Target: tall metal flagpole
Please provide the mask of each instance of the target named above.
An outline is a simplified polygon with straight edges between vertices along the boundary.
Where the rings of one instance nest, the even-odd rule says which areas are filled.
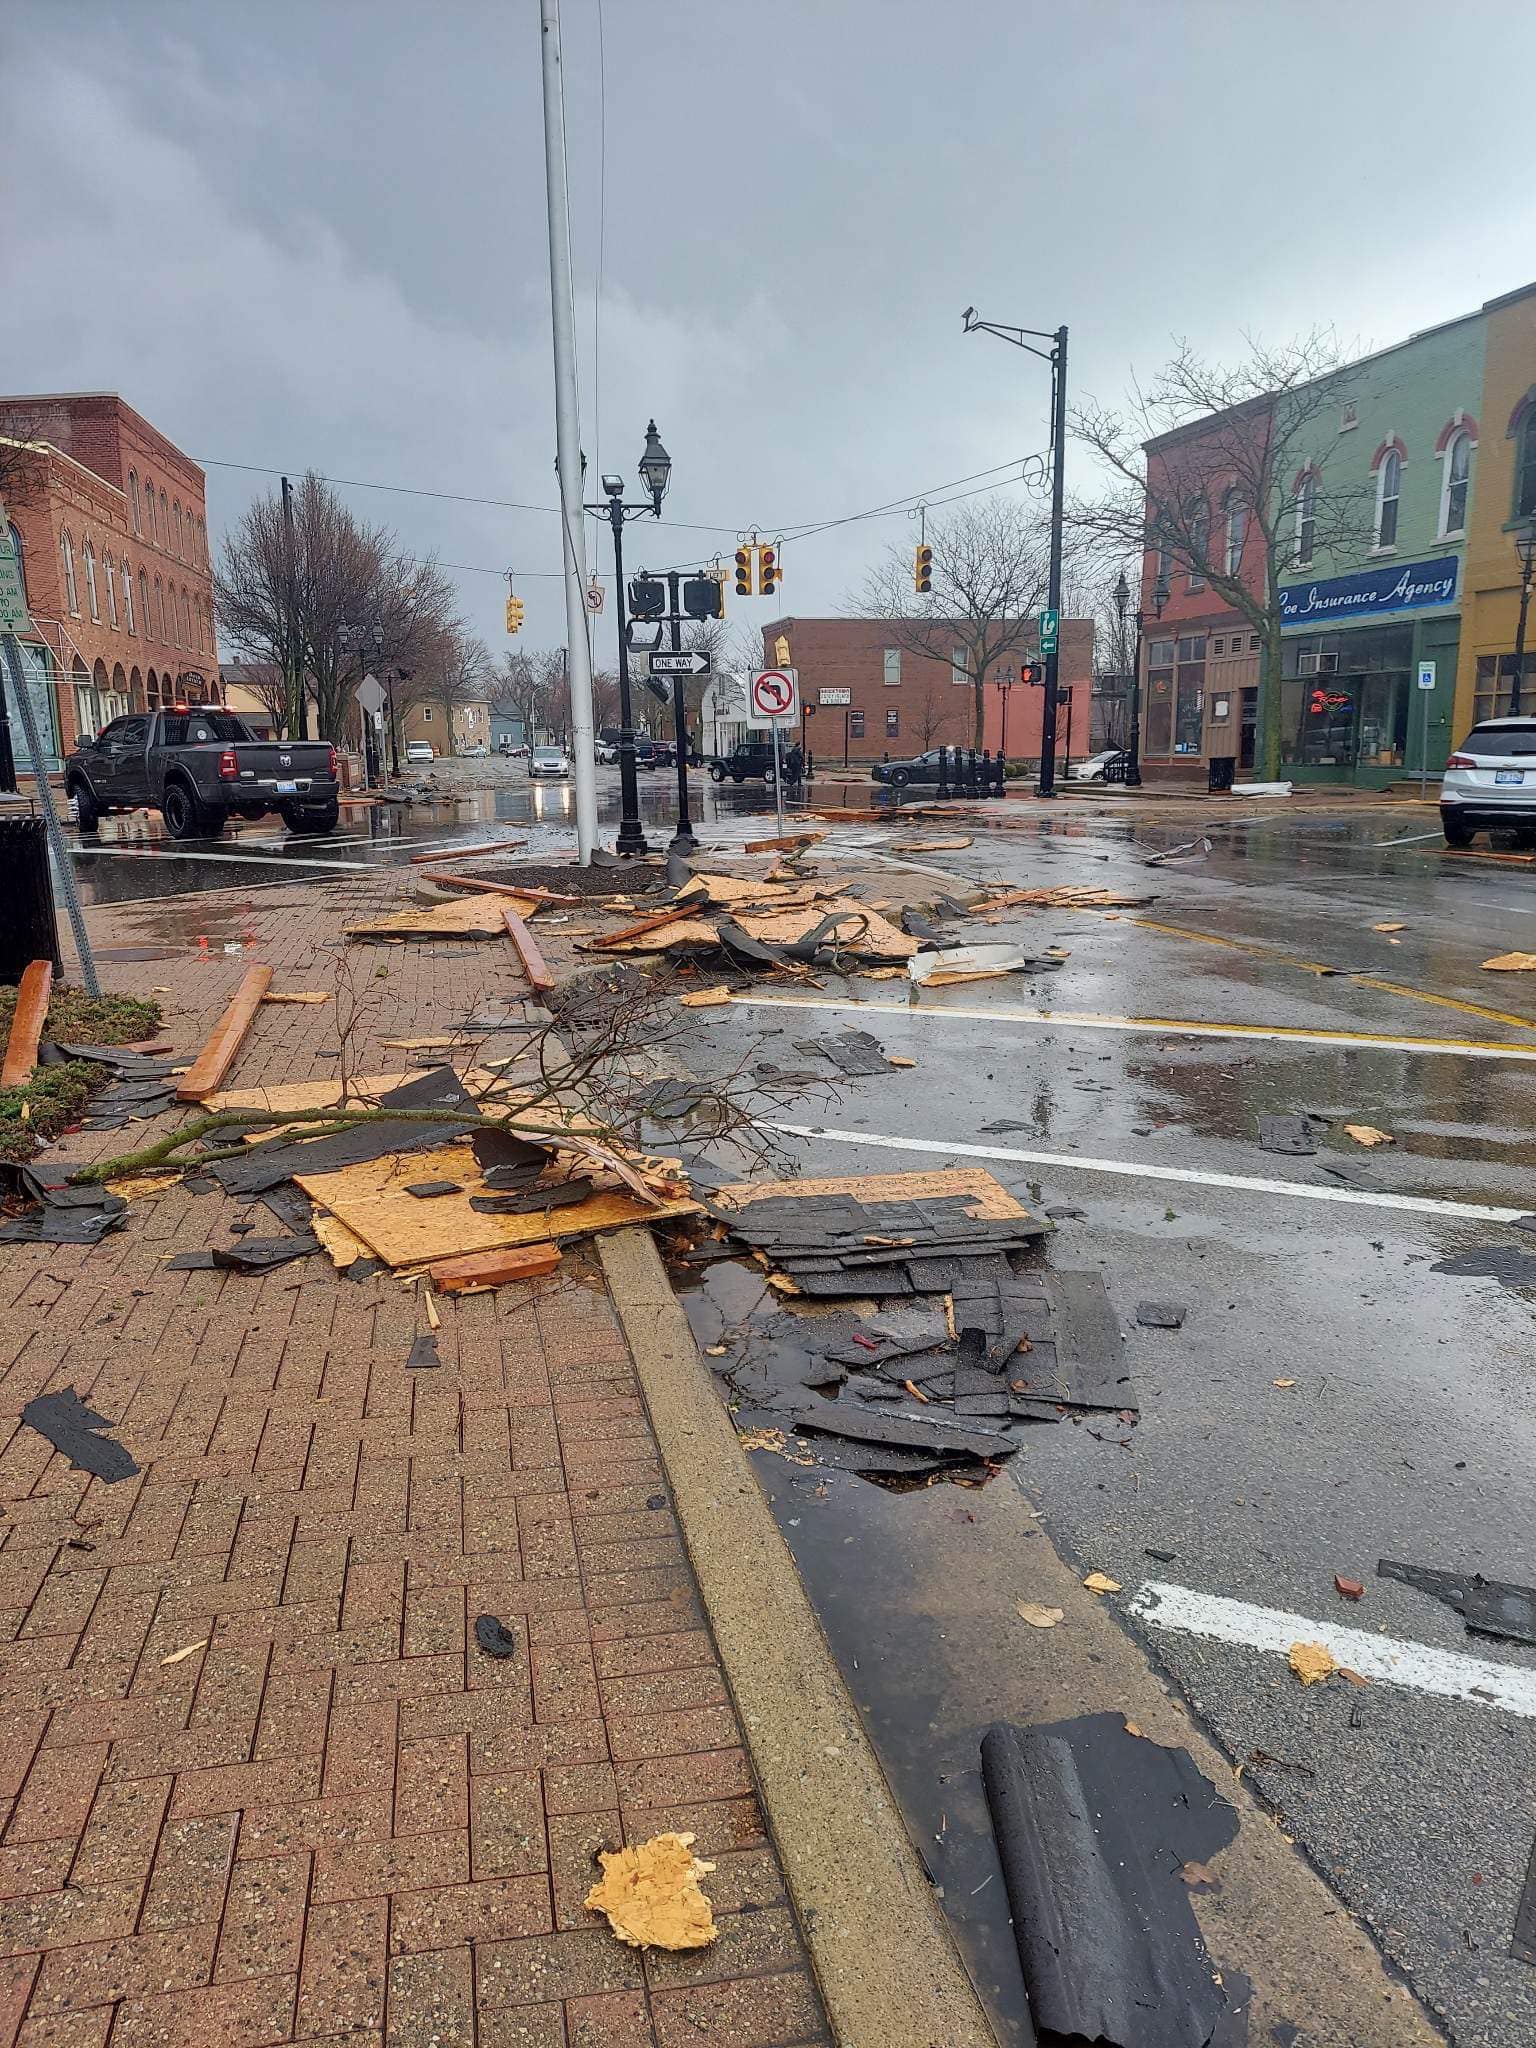
[[[587,575],[583,526],[581,457],[570,253],[559,0],[540,0],[544,125],[557,436],[557,467],[562,520],[572,738],[578,855],[583,866],[591,863],[597,832],[592,672],[586,600]]]

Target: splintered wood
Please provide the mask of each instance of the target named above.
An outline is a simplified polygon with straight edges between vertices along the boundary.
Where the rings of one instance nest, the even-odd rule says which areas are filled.
[[[0,1084],[8,1088],[24,1086],[30,1079],[36,1064],[42,1030],[50,1002],[53,969],[50,960],[34,960],[24,970],[19,987],[0,1078]]]
[[[866,1204],[931,1200],[957,1196],[967,1198],[966,1214],[974,1219],[1029,1220],[1032,1215],[986,1169],[972,1168],[893,1173],[882,1175],[855,1175],[729,1184],[715,1190],[712,1199],[726,1208],[745,1209],[758,1199],[798,1199],[848,1196]]]
[[[349,937],[505,937],[508,930],[503,916],[510,899],[502,894],[485,890],[459,900],[413,904],[382,917],[343,927]]]
[[[1011,890],[971,905],[975,914],[1023,906],[1063,908],[1126,908],[1143,907],[1155,899],[1149,895],[1131,896],[1101,887],[1065,884],[1059,885]]]
[[[269,965],[249,967],[219,1022],[189,1070],[181,1077],[177,1091],[179,1101],[202,1102],[212,1095],[234,1063],[275,972]]]

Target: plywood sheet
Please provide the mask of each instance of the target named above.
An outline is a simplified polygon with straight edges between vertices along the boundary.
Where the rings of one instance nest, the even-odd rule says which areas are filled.
[[[297,1184],[391,1267],[420,1265],[464,1255],[699,1212],[699,1204],[687,1198],[648,1204],[624,1191],[605,1191],[565,1208],[508,1215],[481,1213],[470,1206],[470,1196],[484,1190],[471,1144],[457,1141],[404,1157],[385,1157],[323,1174],[296,1176]],[[424,1202],[404,1192],[408,1183],[437,1179],[456,1181],[463,1191]]]
[[[705,873],[696,875],[675,892],[674,902],[727,907],[750,903],[774,904],[784,907],[807,904],[814,900],[818,892],[812,885],[792,887],[766,880]]]
[[[829,915],[850,920],[837,935],[837,944],[853,954],[889,960],[908,959],[919,950],[919,942],[902,932],[874,910],[847,897],[838,897],[805,909],[784,909],[765,914],[738,913],[735,920],[745,934],[766,945],[787,946],[799,942]]]
[[[966,1212],[970,1217],[1003,1220],[1029,1219],[1031,1214],[984,1168],[966,1168],[873,1175],[852,1175],[729,1184],[714,1191],[712,1199],[724,1207],[743,1208],[762,1198],[806,1198],[845,1196],[864,1202],[929,1200],[954,1196],[969,1197]]]
[[[485,892],[440,902],[412,904],[384,916],[344,927],[348,935],[362,936],[475,937],[506,937],[504,912],[508,898],[498,894]]]
[[[208,1096],[204,1106],[211,1111],[270,1110],[275,1112],[333,1107],[341,1101],[343,1084],[339,1076],[320,1080],[224,1091]],[[425,1076],[426,1068],[409,1071],[353,1077],[348,1085],[349,1098],[367,1104],[375,1103],[382,1095]]]
[[[714,926],[699,918],[686,918],[627,939],[611,937],[599,942],[595,941],[583,949],[611,955],[628,953],[651,954],[702,947],[711,948],[720,946],[719,936]]]

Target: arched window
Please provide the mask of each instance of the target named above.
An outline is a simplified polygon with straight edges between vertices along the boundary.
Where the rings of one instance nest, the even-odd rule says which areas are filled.
[[[136,630],[132,571],[128,560],[125,556],[122,560],[122,579],[123,601],[126,631],[130,635],[134,635]]]
[[[1462,429],[1453,435],[1444,452],[1440,533],[1442,537],[1458,535],[1465,531],[1473,444],[1471,433]]]
[[[1240,573],[1246,537],[1247,512],[1238,489],[1234,488],[1226,493],[1223,500],[1223,514],[1225,529],[1225,562],[1227,577],[1236,577]]]
[[[173,521],[175,540],[175,550],[178,560],[184,559],[184,540],[182,508],[178,499],[173,506]]]
[[[167,630],[162,579],[157,575],[154,586],[156,619],[158,623],[158,636],[162,642],[168,641],[169,636]]]
[[[154,623],[150,603],[149,585],[146,571],[141,568],[138,574],[139,609],[143,636],[147,639],[154,636]]]
[[[154,488],[151,478],[145,477],[144,482],[145,514],[145,524],[151,542],[156,539],[156,501]]]
[[[135,536],[142,536],[141,512],[138,477],[135,471],[130,469],[128,473],[128,488],[127,493],[132,526]]]
[[[183,644],[190,648],[194,645],[192,637],[192,624],[190,599],[187,587],[183,586],[181,592],[181,608],[183,632]]]
[[[1397,447],[1390,447],[1379,464],[1376,533],[1376,545],[1380,548],[1395,547],[1398,528],[1402,459]]]
[[[209,563],[205,520],[201,515],[198,520],[198,529],[200,556],[203,567],[207,568]]]
[[[171,541],[171,529],[168,498],[165,490],[162,486],[159,496],[160,542],[162,549],[169,553]]]
[[[1521,428],[1517,452],[1515,517],[1522,518],[1536,515],[1536,403],[1527,409]]]
[[[1310,566],[1314,553],[1317,497],[1317,473],[1309,469],[1299,480],[1295,495],[1295,562],[1298,567]]]
[[[96,560],[92,541],[87,536],[83,545],[83,557],[86,575],[88,605],[91,618],[99,621],[100,614],[96,568]]]
[[[72,615],[79,616],[79,607],[73,541],[67,528],[61,532],[60,546],[67,606]]]
[[[119,621],[116,586],[115,562],[108,551],[103,558],[105,572],[106,592],[109,624],[114,629],[118,628]]]
[[[18,569],[23,600],[27,598],[27,579],[24,541],[19,528],[13,522],[8,525],[8,532]]]
[[[1192,592],[1204,589],[1207,581],[1203,566],[1209,555],[1210,513],[1208,504],[1203,499],[1189,509],[1188,518],[1190,568],[1188,578],[1188,589]]]

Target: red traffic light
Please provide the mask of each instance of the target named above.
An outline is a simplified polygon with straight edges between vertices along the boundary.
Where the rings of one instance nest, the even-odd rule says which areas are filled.
[[[1021,663],[1019,670],[1019,683],[1026,685],[1035,685],[1041,680],[1043,671],[1040,665],[1035,663]]]
[[[763,545],[759,550],[759,590],[762,595],[772,594],[776,587],[778,579],[778,561],[775,548]]]

